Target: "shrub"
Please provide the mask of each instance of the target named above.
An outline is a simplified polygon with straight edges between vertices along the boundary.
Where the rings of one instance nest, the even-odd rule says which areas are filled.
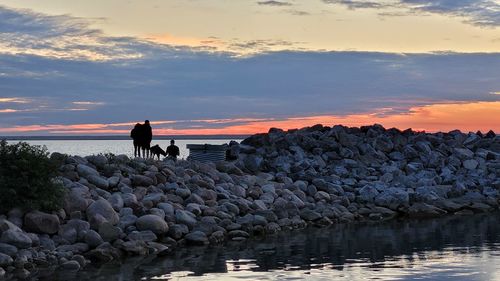
[[[58,167],[56,162],[51,160],[45,147],[33,146],[23,142],[15,144],[8,144],[4,139],[0,143],[0,211],[4,212],[16,207],[28,210],[37,209],[48,211],[59,209],[62,204],[64,193],[64,188],[61,183],[54,180],[58,173]]]

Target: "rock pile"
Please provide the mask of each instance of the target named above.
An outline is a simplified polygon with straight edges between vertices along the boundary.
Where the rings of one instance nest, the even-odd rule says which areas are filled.
[[[60,168],[61,180],[67,190],[63,209],[50,214],[37,211],[25,213],[17,209],[0,216],[0,275],[24,277],[40,268],[54,266],[67,270],[78,270],[90,262],[107,262],[128,255],[167,254],[177,245],[219,243],[227,240],[242,241],[253,235],[275,233],[285,229],[300,228],[308,224],[321,225],[358,220],[380,220],[400,216],[419,217],[484,212],[498,208],[500,181],[500,138],[493,134],[464,134],[458,131],[432,134],[386,129],[377,125],[358,128],[349,128],[341,126],[328,127],[318,126],[285,132],[274,128],[267,134],[253,135],[235,149],[241,154],[236,162],[201,163],[186,161],[131,160],[123,155],[108,158],[102,155],[85,157],[52,155],[66,160]]]

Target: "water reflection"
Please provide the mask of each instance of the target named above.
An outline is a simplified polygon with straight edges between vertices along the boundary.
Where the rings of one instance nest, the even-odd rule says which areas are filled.
[[[121,264],[109,264],[99,269],[90,268],[71,277],[76,280],[199,280],[201,275],[203,280],[295,280],[299,279],[314,280],[417,280],[500,280],[500,214],[490,214],[465,217],[450,217],[432,220],[412,221],[393,221],[381,223],[338,225],[325,229],[312,228],[298,231],[293,231],[266,238],[256,239],[241,243],[230,242],[225,245],[179,249],[170,256],[158,258],[132,258]],[[70,276],[61,274],[50,279],[69,280]]]

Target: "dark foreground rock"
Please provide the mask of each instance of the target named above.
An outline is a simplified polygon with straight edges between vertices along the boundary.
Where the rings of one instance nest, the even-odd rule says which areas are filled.
[[[103,156],[66,157],[62,167],[60,180],[67,189],[64,208],[51,214],[35,211],[27,213],[16,209],[0,216],[0,273],[8,277],[23,278],[41,268],[59,266],[61,270],[76,271],[91,262],[103,263],[133,255],[165,254],[182,245],[201,245],[226,241],[243,241],[253,235],[273,234],[286,229],[301,228],[309,224],[321,226],[358,220],[385,220],[397,217],[431,217],[449,214],[464,215],[498,209],[500,182],[500,138],[493,134],[465,134],[458,131],[431,134],[391,129],[387,130],[378,125],[354,128],[340,126],[328,127],[318,126],[285,132],[278,129],[271,129],[269,133],[256,135],[245,140],[233,150],[239,152],[239,159],[233,162],[201,163],[180,160],[176,162],[135,159],[131,160],[122,155],[107,158]]]

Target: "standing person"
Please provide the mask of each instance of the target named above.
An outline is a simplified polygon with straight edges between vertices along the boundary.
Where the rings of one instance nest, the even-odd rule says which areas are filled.
[[[170,146],[168,146],[166,151],[167,155],[175,161],[180,154],[179,148],[175,145],[175,141],[173,140],[170,141]]]
[[[142,145],[143,157],[148,158],[150,157],[150,146],[152,139],[152,128],[151,128],[149,120],[145,120],[145,122],[142,126],[142,141],[143,139]]]
[[[130,136],[133,140],[134,152],[134,157],[140,157],[141,143],[141,126],[143,126],[139,123],[136,123],[136,124],[132,130],[131,131]]]

